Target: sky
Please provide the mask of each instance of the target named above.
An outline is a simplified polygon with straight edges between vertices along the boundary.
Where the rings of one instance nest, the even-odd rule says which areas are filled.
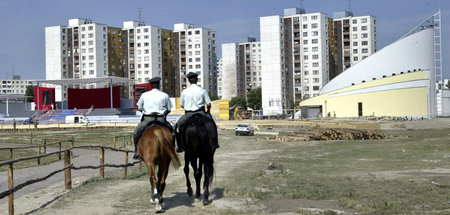
[[[307,13],[322,12],[333,18],[333,12],[347,10],[351,10],[355,16],[371,15],[377,18],[377,36],[378,50],[396,41],[410,30],[441,9],[442,23],[442,53],[444,78],[450,78],[450,40],[450,0],[302,0],[158,0],[1,0],[0,5],[0,38],[0,79],[12,79],[12,75],[20,75],[23,80],[29,79],[36,80],[45,79],[45,27],[59,25],[67,26],[70,18],[87,18],[99,23],[115,27],[122,27],[124,21],[139,20],[139,16],[148,25],[153,25],[168,29],[173,29],[173,23],[189,23],[199,27],[209,28],[217,32],[218,57],[221,57],[220,48],[221,44],[239,42],[240,38],[254,35],[259,41],[259,18],[263,16],[283,15],[285,8],[303,7]],[[138,15],[141,7],[141,16]]]

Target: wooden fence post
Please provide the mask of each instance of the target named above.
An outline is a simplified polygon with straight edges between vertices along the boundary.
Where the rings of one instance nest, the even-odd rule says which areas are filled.
[[[44,150],[44,154],[46,154],[46,144],[47,140],[46,142],[47,139],[44,139],[44,143],[43,146]]]
[[[126,140],[125,136],[122,136],[123,140],[123,145],[125,149],[126,147]]]
[[[62,145],[62,144],[60,141],[58,144],[59,151],[61,151]],[[61,160],[61,152],[59,152],[58,155],[59,160]]]
[[[34,133],[30,132],[30,144],[34,143],[33,142],[33,134]]]
[[[113,143],[115,149],[116,147],[116,136],[113,137]]]
[[[68,190],[72,189],[71,176],[71,168],[69,167],[64,171],[65,179],[65,189]],[[64,166],[66,167],[71,165],[71,157],[70,159],[71,150],[66,150],[64,153]]]
[[[13,179],[13,163],[10,163],[8,166],[8,188],[11,189],[12,189],[14,184]],[[9,215],[13,215],[14,213],[14,193],[10,193],[12,194],[9,194]]]
[[[100,165],[103,165],[104,163],[104,149],[105,148],[101,147],[100,152]],[[104,166],[100,167],[100,175],[103,180],[104,178]]]
[[[10,160],[14,159],[13,158],[13,148],[10,148]]]
[[[128,164],[128,152],[125,152],[125,165]],[[125,166],[124,171],[124,178],[128,177],[127,176],[127,166]]]
[[[40,155],[41,153],[41,145],[40,147],[39,145],[37,154]],[[40,164],[40,158],[37,158],[37,162],[39,166]]]

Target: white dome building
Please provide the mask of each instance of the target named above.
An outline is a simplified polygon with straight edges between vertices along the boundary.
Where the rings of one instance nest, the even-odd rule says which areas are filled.
[[[438,13],[429,19],[396,42],[386,47],[345,71],[326,84],[321,90],[319,96],[308,99],[300,103],[302,110],[302,118],[308,118],[320,116],[350,117],[371,116],[436,117],[436,93],[435,89],[436,75],[436,65],[440,68],[440,61],[435,61],[435,35],[436,27],[441,24],[434,19],[440,14]]]

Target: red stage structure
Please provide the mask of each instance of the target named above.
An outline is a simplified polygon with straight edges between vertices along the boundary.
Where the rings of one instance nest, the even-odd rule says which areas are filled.
[[[37,110],[45,110],[43,109],[51,110],[52,108],[52,103],[54,107],[55,101],[55,90],[54,88],[50,88],[40,87],[34,86],[34,90],[35,106]]]
[[[68,109],[72,109],[76,108],[83,109],[87,109],[93,106],[96,108],[111,108],[110,88],[83,89],[79,89],[69,88],[68,91]],[[112,103],[114,108],[120,108],[120,86],[114,86],[112,90],[112,96],[113,100]]]
[[[140,97],[143,93],[151,90],[151,88],[150,83],[145,83],[143,84],[138,84],[134,85],[134,107],[137,108],[137,103]]]

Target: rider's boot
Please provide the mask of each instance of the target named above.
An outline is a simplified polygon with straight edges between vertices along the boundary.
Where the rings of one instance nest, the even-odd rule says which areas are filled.
[[[183,152],[183,150],[181,140],[181,135],[178,133],[178,135],[176,135],[177,133],[178,132],[176,132],[178,128],[174,129],[174,131],[173,135],[175,135],[176,140],[176,152],[179,153]]]
[[[138,138],[137,135],[134,135],[134,152],[133,159],[139,159],[139,157],[137,153]]]

